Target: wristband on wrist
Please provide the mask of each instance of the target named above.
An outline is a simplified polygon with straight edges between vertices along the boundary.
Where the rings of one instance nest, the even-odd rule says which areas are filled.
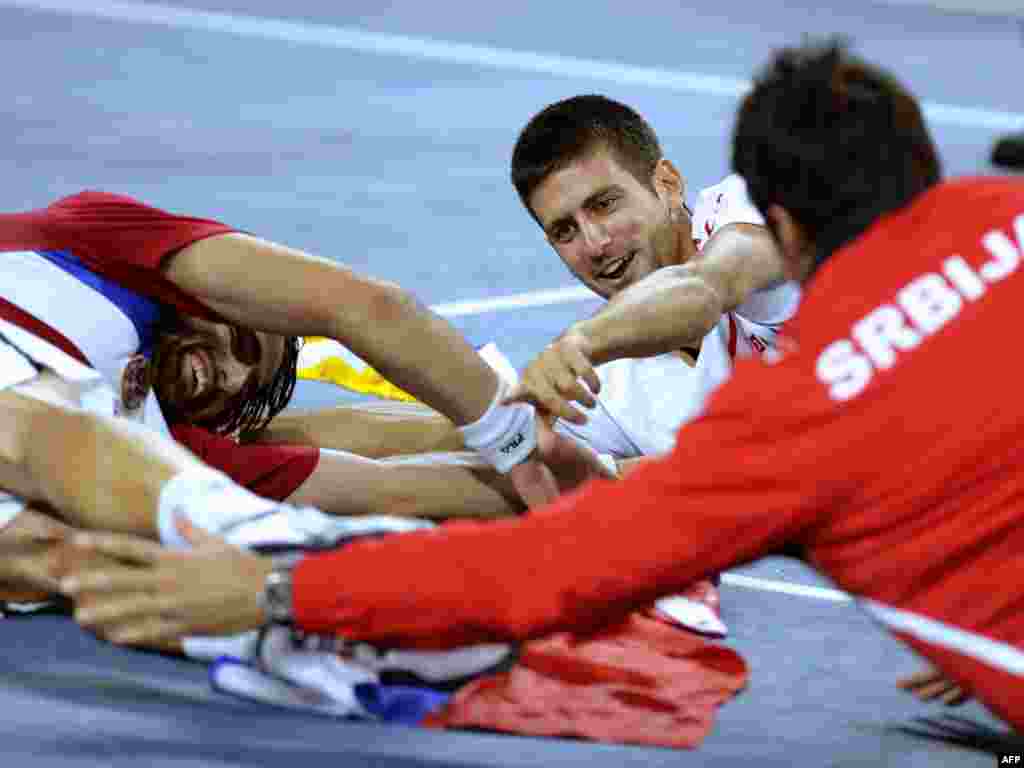
[[[460,427],[459,431],[467,448],[478,452],[501,473],[506,473],[529,456],[536,447],[536,426],[533,406],[521,404],[506,406],[499,403],[511,390],[511,385],[499,376],[499,384],[494,399],[481,417],[473,423]]]

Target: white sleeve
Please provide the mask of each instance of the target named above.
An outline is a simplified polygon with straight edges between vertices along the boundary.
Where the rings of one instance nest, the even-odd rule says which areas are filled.
[[[713,186],[700,191],[694,217],[694,237],[702,234],[705,241],[721,228],[729,224],[742,223],[764,225],[764,219],[750,200],[744,179],[735,173]],[[770,326],[780,325],[795,314],[800,298],[800,288],[796,282],[784,282],[756,292],[734,311],[738,315],[753,322]]]
[[[746,223],[764,226],[765,222],[764,218],[749,198],[746,184],[743,178],[735,173],[724,179],[718,186],[719,190],[722,194],[721,206],[716,216],[715,229],[733,223]]]
[[[744,223],[764,226],[765,222],[760,213],[749,199],[745,182],[741,176],[732,174],[717,184],[701,190],[698,194],[693,215],[693,236],[701,244],[722,227],[734,223]]]

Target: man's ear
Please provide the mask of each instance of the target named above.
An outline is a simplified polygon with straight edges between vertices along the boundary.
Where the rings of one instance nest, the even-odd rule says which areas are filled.
[[[782,256],[787,277],[801,282],[811,273],[814,263],[814,244],[803,227],[788,210],[776,204],[771,204],[765,212],[769,227],[774,234]]]
[[[652,175],[653,186],[657,195],[667,206],[671,211],[680,208],[685,200],[686,182],[674,165],[667,158],[662,158],[657,163]]]

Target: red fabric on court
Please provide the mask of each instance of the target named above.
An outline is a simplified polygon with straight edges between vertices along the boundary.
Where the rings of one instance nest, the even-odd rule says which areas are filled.
[[[748,667],[738,652],[638,613],[633,613],[620,623],[582,637],[563,631],[523,644],[518,662],[509,671],[478,679],[459,689],[444,709],[429,716],[423,724],[437,728],[480,728],[524,735],[570,737],[606,742],[686,748],[697,748],[712,728],[717,709],[747,685]]]

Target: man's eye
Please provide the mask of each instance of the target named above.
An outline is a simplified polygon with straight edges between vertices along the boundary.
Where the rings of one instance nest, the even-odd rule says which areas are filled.
[[[604,212],[612,209],[617,199],[613,196],[607,196],[599,199],[595,201],[593,206],[595,210]]]
[[[565,244],[571,241],[575,233],[575,228],[568,226],[564,226],[552,230],[551,235],[552,240],[561,244]]]

